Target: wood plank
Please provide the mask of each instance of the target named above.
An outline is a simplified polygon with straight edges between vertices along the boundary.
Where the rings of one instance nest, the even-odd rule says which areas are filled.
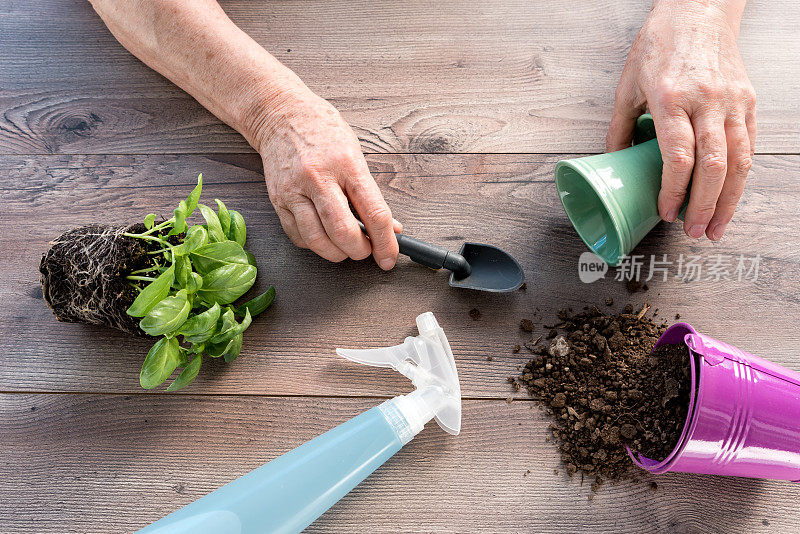
[[[335,103],[360,136],[365,152],[531,152],[550,153],[602,151],[614,91],[626,54],[646,15],[648,2],[607,0],[534,2],[510,0],[488,4],[474,0],[460,2],[451,9],[430,9],[428,2],[305,2],[297,1],[260,3],[238,0],[222,2],[234,21],[303,78],[313,90]],[[110,153],[235,152],[250,151],[242,138],[214,118],[189,97],[135,59],[117,44],[86,2],[41,0],[4,4],[0,18],[0,153]],[[757,151],[772,153],[800,153],[800,81],[789,73],[800,73],[800,41],[795,37],[800,18],[794,0],[750,0],[742,27],[740,49],[758,95],[759,131]]]
[[[428,310],[436,313],[454,347],[464,396],[504,398],[510,393],[505,381],[526,359],[525,353],[512,354],[511,347],[523,339],[516,324],[539,307],[548,323],[559,307],[600,304],[611,295],[619,308],[629,299],[623,284],[608,276],[588,286],[577,278],[577,258],[585,249],[570,226],[554,191],[552,172],[557,156],[509,155],[373,155],[368,158],[375,177],[408,233],[455,249],[465,240],[497,244],[516,256],[527,273],[528,291],[503,296],[455,290],[447,286],[445,273],[434,273],[403,259],[395,270],[385,274],[369,261],[330,264],[307,251],[298,250],[285,238],[266,196],[256,155],[183,156],[9,156],[0,158],[0,189],[3,261],[0,265],[0,299],[8,305],[0,306],[0,391],[60,391],[139,392],[138,370],[150,343],[100,328],[58,323],[41,300],[37,267],[48,242],[68,228],[95,221],[134,221],[151,211],[168,215],[177,200],[188,193],[198,172],[205,172],[204,199],[221,198],[244,214],[248,225],[248,246],[260,261],[258,288],[273,282],[279,291],[276,305],[249,328],[242,356],[231,365],[210,361],[189,393],[364,396],[390,396],[409,389],[407,381],[389,371],[366,368],[343,361],[334,354],[334,347],[386,346],[414,333],[414,316]],[[788,177],[800,173],[800,156],[760,156],[729,236],[717,244],[687,239],[677,226],[660,225],[636,252],[644,255],[665,254],[675,262],[680,254],[762,256],[757,281],[683,281],[674,278],[650,281],[650,291],[629,297],[636,304],[648,299],[670,321],[676,312],[703,332],[790,367],[800,370],[800,334],[796,326],[800,299],[800,228],[794,223],[800,192]],[[472,307],[483,312],[479,322],[468,318]]]
[[[0,475],[0,530],[8,534],[27,532],[116,532],[136,530],[376,404],[370,399],[249,398],[188,396],[160,397],[101,395],[13,395],[0,395]],[[558,460],[554,445],[545,442],[546,422],[531,402],[466,401],[462,435],[453,438],[432,425],[308,529],[312,532],[532,532],[551,533],[586,531],[601,533],[684,532],[795,532],[800,508],[800,485],[782,482],[669,473],[655,478],[659,487],[654,493],[646,483],[604,486],[591,502],[588,485],[553,472]]]

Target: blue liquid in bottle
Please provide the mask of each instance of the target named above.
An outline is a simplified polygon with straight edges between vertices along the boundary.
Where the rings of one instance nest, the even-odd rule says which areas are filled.
[[[299,533],[405,445],[401,438],[406,422],[394,406],[389,401],[365,412],[241,477],[141,530],[140,533],[159,534],[189,533],[196,534],[242,533]]]

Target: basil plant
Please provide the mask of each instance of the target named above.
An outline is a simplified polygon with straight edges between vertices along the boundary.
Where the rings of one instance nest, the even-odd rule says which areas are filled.
[[[140,384],[145,389],[154,388],[167,380],[177,368],[181,370],[166,390],[173,391],[189,385],[196,378],[204,358],[223,358],[227,363],[232,361],[240,354],[244,333],[254,317],[268,308],[275,298],[275,287],[238,306],[234,303],[253,286],[257,273],[256,261],[253,255],[245,250],[246,230],[245,221],[239,212],[228,209],[222,201],[216,200],[217,210],[199,203],[202,187],[202,173],[196,186],[186,199],[179,202],[170,219],[157,223],[155,214],[148,214],[144,220],[145,231],[138,233],[125,233],[127,237],[146,241],[152,259],[147,267],[130,273],[125,277],[138,294],[126,312],[131,316],[141,318],[139,326],[146,334],[159,338],[148,352],[141,369]],[[197,208],[205,222],[189,226],[187,221]]]

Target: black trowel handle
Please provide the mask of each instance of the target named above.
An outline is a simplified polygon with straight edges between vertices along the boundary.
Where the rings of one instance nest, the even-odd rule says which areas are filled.
[[[396,234],[396,238],[399,246],[400,253],[406,255],[415,262],[427,267],[434,269],[445,268],[454,272],[459,277],[463,277],[468,276],[471,272],[471,268],[463,256],[445,249],[403,234]],[[361,228],[366,234],[366,229],[361,221],[358,222]]]

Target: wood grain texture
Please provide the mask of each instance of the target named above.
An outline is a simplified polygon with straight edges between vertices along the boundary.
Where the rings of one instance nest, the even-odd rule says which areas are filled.
[[[588,487],[552,471],[559,464],[555,446],[544,441],[547,422],[522,393],[509,405],[506,378],[528,359],[511,347],[524,339],[517,322],[539,308],[546,324],[563,305],[579,309],[613,296],[616,308],[648,299],[670,321],[676,312],[703,332],[795,369],[800,369],[800,227],[796,224],[800,190],[793,179],[800,171],[800,143],[800,45],[796,32],[800,19],[794,0],[749,0],[739,44],[759,101],[759,155],[730,233],[720,244],[688,240],[677,227],[659,226],[636,251],[640,254],[762,256],[757,281],[650,281],[650,292],[631,295],[612,276],[588,286],[577,281],[577,258],[585,249],[569,225],[553,188],[553,166],[562,155],[601,151],[615,87],[628,49],[646,15],[648,3],[631,0],[460,2],[432,8],[429,2],[222,1],[233,20],[342,111],[359,136],[375,178],[409,234],[456,249],[466,240],[498,244],[519,259],[527,274],[528,289],[504,297],[449,289],[445,276],[404,261],[387,274],[368,261],[333,265],[290,244],[267,201],[259,159],[239,135],[118,45],[86,1],[0,2],[0,357],[0,533],[120,532],[137,529],[411,386],[394,372],[357,366],[335,356],[334,347],[386,346],[414,333],[414,316],[433,310],[452,341],[465,400],[462,436],[453,438],[432,426],[314,524],[309,532],[748,532],[795,532],[800,518],[800,486],[780,482],[673,474],[660,476],[656,493],[643,484],[606,487],[590,502]],[[221,198],[245,215],[249,247],[259,260],[258,290],[275,283],[279,300],[249,328],[242,356],[231,365],[207,361],[195,385],[177,394],[142,392],[137,375],[149,342],[104,329],[57,322],[41,299],[37,265],[50,240],[73,226],[91,222],[132,222],[153,211],[167,216],[201,171],[206,179],[204,199]],[[472,307],[482,311],[478,322],[468,317]]]
[[[143,395],[14,395],[0,395],[0,531],[7,533],[120,532],[138,529],[378,403],[373,399],[332,399],[202,396],[147,397]],[[794,532],[800,513],[800,485],[783,482],[678,474],[656,476],[658,490],[652,491],[646,483],[605,486],[590,502],[588,485],[552,471],[559,463],[554,445],[545,442],[546,421],[532,402],[468,401],[464,404],[463,432],[454,438],[432,425],[310,527],[309,532],[523,532],[554,533],[588,531],[599,533],[701,532]]]
[[[601,152],[614,92],[628,50],[647,13],[649,3],[636,0],[543,1],[505,0],[501,2],[464,1],[432,9],[428,2],[305,1],[259,2],[239,0],[222,2],[233,20],[305,80],[312,90],[331,101],[354,127],[366,152],[446,153],[451,152],[540,153]],[[67,0],[34,0],[26,2],[3,2],[0,11],[0,153],[194,153],[250,151],[243,139],[162,77],[147,69],[117,43],[87,3]],[[800,153],[800,43],[795,35],[800,19],[795,0],[750,0],[741,30],[740,49],[758,95],[759,132],[757,150],[766,153]]]
[[[231,365],[208,361],[189,394],[388,396],[410,389],[408,382],[390,371],[356,366],[334,355],[334,347],[362,348],[395,344],[414,332],[414,316],[433,310],[453,343],[464,396],[504,398],[511,393],[505,379],[527,360],[526,353],[512,354],[512,346],[524,339],[517,323],[539,308],[546,324],[560,307],[569,306],[577,310],[612,296],[618,309],[628,300],[638,305],[647,298],[666,320],[678,313],[701,331],[792,368],[800,370],[800,335],[796,326],[800,296],[800,230],[795,223],[800,191],[789,177],[800,173],[800,156],[757,156],[750,183],[729,234],[718,244],[687,239],[678,226],[660,225],[636,251],[642,255],[665,254],[676,262],[680,254],[762,256],[757,281],[680,281],[673,265],[668,281],[651,280],[649,292],[630,296],[610,271],[605,279],[590,285],[579,283],[576,260],[585,249],[568,222],[555,193],[552,174],[557,156],[509,155],[371,155],[368,161],[396,216],[406,224],[406,233],[456,249],[466,240],[496,244],[512,253],[526,270],[528,289],[505,296],[450,289],[444,272],[427,271],[404,258],[392,272],[383,273],[371,261],[331,264],[290,244],[268,203],[256,155],[178,156],[7,156],[0,159],[2,251],[0,299],[12,305],[0,306],[0,391],[140,392],[137,374],[150,342],[97,327],[58,323],[41,299],[37,267],[49,241],[72,226],[97,221],[131,222],[151,211],[168,215],[177,199],[186,196],[200,170],[205,174],[204,199],[221,198],[244,214],[248,227],[248,247],[259,259],[258,289],[274,283],[279,294],[275,305],[249,327],[242,356]],[[473,321],[468,313],[474,307],[482,312],[481,320]]]

